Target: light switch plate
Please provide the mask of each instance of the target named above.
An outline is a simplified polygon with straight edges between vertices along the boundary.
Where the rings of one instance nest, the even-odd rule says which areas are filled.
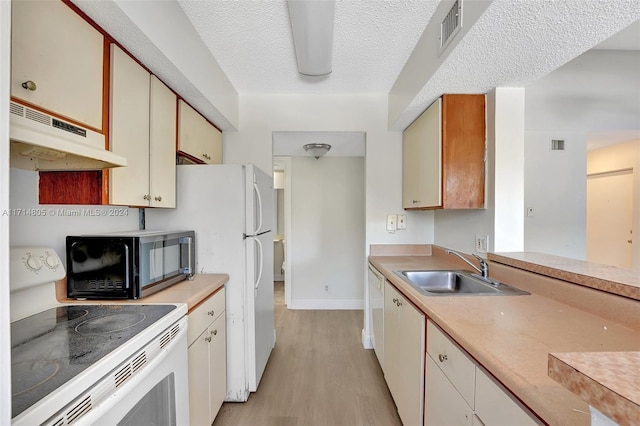
[[[388,214],[387,216],[386,229],[388,231],[395,231],[397,228],[397,215],[395,214]]]
[[[406,229],[406,214],[398,214],[397,217],[397,228],[398,230],[402,230]]]
[[[481,253],[486,254],[488,250],[489,239],[489,235],[476,235],[475,238],[475,250],[477,253]]]

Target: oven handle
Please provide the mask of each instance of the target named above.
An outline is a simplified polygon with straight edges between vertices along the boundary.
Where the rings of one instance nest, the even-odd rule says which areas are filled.
[[[188,261],[187,259],[188,264],[186,267],[182,267],[181,270],[182,273],[186,274],[188,279],[192,279],[195,271],[193,239],[191,236],[179,238],[179,244],[183,245],[186,244],[188,252]]]

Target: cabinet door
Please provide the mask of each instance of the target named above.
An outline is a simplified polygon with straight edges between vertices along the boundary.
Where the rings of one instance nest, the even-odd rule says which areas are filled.
[[[149,156],[149,192],[150,196],[149,205],[153,207],[175,208],[176,204],[176,157],[175,150],[176,146],[177,110],[177,96],[156,77],[152,75],[150,87],[150,125]]]
[[[190,424],[196,426],[206,426],[211,424],[210,418],[209,391],[209,344],[208,340],[209,334],[208,329],[205,329],[188,348],[189,399]]]
[[[210,379],[210,424],[214,420],[226,396],[227,389],[226,384],[226,317],[223,312],[208,329],[209,334],[212,339],[210,343],[209,357]]]
[[[438,207],[442,205],[441,190],[442,185],[441,118],[441,99],[438,99],[419,117],[406,129],[403,135],[403,205],[404,209],[417,208],[429,208]]]
[[[222,164],[222,133],[210,123],[206,122],[206,134],[207,134],[205,142],[204,151],[206,153],[205,160],[206,164]]]
[[[442,371],[430,356],[426,356],[425,418],[424,426],[437,426],[441,425],[460,426],[468,426],[472,424],[473,415],[473,411],[447,378]]]
[[[418,311],[391,285],[385,284],[384,337],[384,371],[386,380],[403,424],[423,424],[424,375],[424,355],[425,349],[424,342],[425,328],[424,315]]]
[[[401,401],[399,408],[399,413],[404,425],[422,424],[423,420],[425,344],[425,316],[412,306],[401,294],[399,299],[400,307],[399,328],[396,332],[400,338],[398,342],[401,355],[401,361],[399,374],[400,380],[399,394],[396,401]]]
[[[102,120],[104,40],[101,34],[61,1],[44,1],[12,0],[11,96],[73,120],[102,132]],[[27,90],[21,85],[28,81],[33,81],[36,85],[36,90]]]
[[[150,74],[116,45],[112,43],[111,52],[110,147],[112,151],[127,158],[128,163],[126,167],[115,168],[109,171],[109,204],[135,206],[148,206],[149,190],[149,98]]]
[[[523,407],[485,373],[481,368],[476,368],[476,377],[475,410],[477,415],[485,426],[508,426],[515,425],[522,426],[539,424]]]

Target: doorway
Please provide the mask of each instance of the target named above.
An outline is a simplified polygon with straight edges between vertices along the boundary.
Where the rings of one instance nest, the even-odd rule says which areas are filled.
[[[587,180],[587,261],[611,265],[626,269],[631,269],[633,265],[632,225],[633,195],[633,168],[615,171],[588,175]]]
[[[362,267],[365,261],[366,222],[365,217],[365,132],[273,132],[274,176],[277,168],[284,171],[284,188],[275,190],[282,195],[282,203],[276,216],[284,217],[283,233],[276,236],[281,238],[273,247],[282,250],[283,262],[275,268],[276,275],[283,268],[284,296],[287,309],[361,309],[364,296],[364,271]],[[318,142],[331,144],[331,151],[317,159],[302,148],[305,144]]]

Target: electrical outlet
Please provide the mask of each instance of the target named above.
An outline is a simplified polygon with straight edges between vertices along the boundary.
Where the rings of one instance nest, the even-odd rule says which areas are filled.
[[[475,251],[478,253],[482,253],[486,254],[488,250],[489,239],[489,235],[476,235],[475,238]]]
[[[398,214],[397,217],[397,228],[398,230],[402,230],[406,229],[406,214]]]
[[[387,216],[386,229],[388,231],[396,231],[397,227],[397,215],[395,214],[388,214]]]

